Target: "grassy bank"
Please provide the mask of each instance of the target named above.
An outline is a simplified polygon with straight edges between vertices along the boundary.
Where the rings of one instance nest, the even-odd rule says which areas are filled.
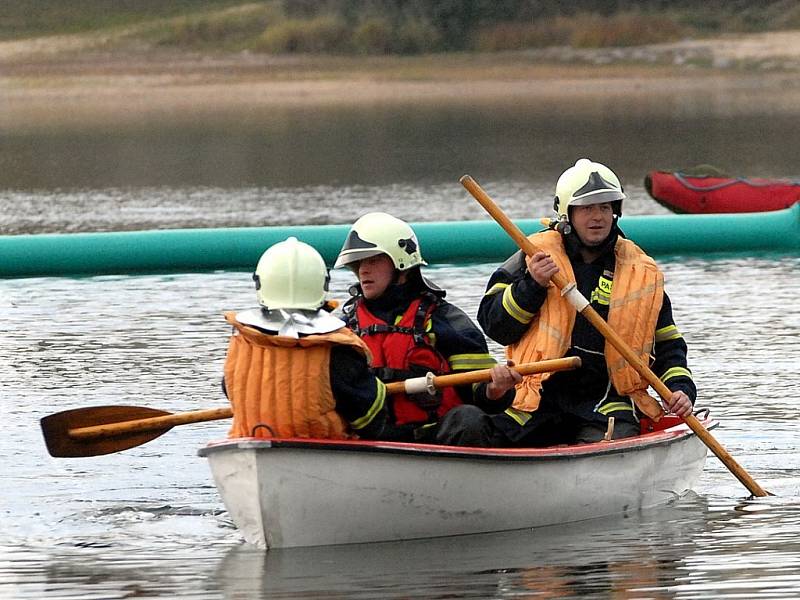
[[[111,28],[136,26],[146,23],[205,14],[242,4],[241,0],[171,0],[167,2],[160,0],[136,0],[132,2],[116,0],[75,0],[66,2],[62,0],[16,0],[0,3],[0,40],[15,40],[41,36],[46,36],[93,32]]]
[[[660,96],[687,92],[705,94],[712,88],[719,97],[745,97],[756,91],[796,92],[800,86],[800,30],[742,34],[723,34],[708,38],[606,46],[608,42],[572,43],[486,51],[428,52],[417,54],[268,50],[263,44],[269,26],[317,19],[287,14],[282,1],[235,3],[219,0],[182,0],[165,4],[149,0],[77,0],[72,4],[47,0],[22,0],[0,5],[0,25],[8,38],[8,23],[22,24],[16,31],[21,37],[0,41],[0,64],[4,93],[0,129],[55,126],[61,123],[119,123],[157,115],[176,118],[233,111],[268,110],[276,106],[369,106],[385,104],[527,102],[547,103],[562,99],[604,100],[620,95]],[[99,14],[111,5],[127,9]],[[41,8],[27,13],[23,9],[35,4]],[[618,31],[603,24],[597,31]],[[577,17],[566,20],[572,23],[585,23]],[[508,40],[518,39],[506,31]]]
[[[20,0],[0,4],[0,41],[91,33],[107,47],[159,47],[190,51],[249,52],[271,54],[319,54],[360,55],[415,54],[448,51],[489,52],[551,47],[586,48],[632,47],[739,32],[753,32],[800,28],[800,4],[779,0],[750,3],[735,1],[676,2],[615,1],[614,10],[602,9],[609,4],[584,0],[568,3],[540,0],[438,2],[418,0],[383,2],[376,0],[268,0],[244,3],[239,0],[135,0]]]

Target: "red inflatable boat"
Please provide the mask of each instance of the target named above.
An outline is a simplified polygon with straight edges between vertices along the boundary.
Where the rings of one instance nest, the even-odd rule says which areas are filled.
[[[772,211],[787,208],[800,200],[800,181],[734,178],[715,175],[699,176],[691,176],[677,172],[653,171],[645,177],[644,185],[651,197],[664,206],[676,213],[732,213]]]

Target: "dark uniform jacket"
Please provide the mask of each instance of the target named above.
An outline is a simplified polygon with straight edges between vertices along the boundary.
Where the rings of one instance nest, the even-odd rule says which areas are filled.
[[[421,279],[414,279],[403,285],[391,285],[379,299],[365,300],[358,285],[351,287],[352,297],[343,308],[343,318],[351,328],[356,329],[355,302],[364,302],[371,313],[387,323],[395,323],[398,318],[405,313],[411,303],[423,293],[435,294],[436,306],[431,315],[430,331],[433,335],[435,348],[448,362],[453,372],[490,368],[497,364],[495,359],[491,356],[483,333],[463,311],[444,299],[445,292],[435,286],[427,287],[431,283]],[[486,395],[486,383],[473,385],[459,386],[456,389],[463,403],[476,405],[487,413],[500,412],[510,406],[514,396],[513,388],[502,398],[490,401]],[[416,438],[407,426],[392,426],[391,398],[387,398],[389,422],[380,438],[388,440],[392,439],[408,441]]]
[[[579,314],[576,319],[567,356],[579,356],[583,366],[578,370],[555,373],[543,383],[540,410],[566,414],[579,420],[604,424],[610,415],[627,422],[639,419],[630,398],[619,396],[610,381],[604,356],[605,340],[589,321]],[[478,321],[488,336],[502,345],[511,345],[522,337],[529,326],[511,316],[503,306],[503,292],[509,285],[515,302],[524,310],[533,313],[538,312],[546,297],[546,289],[538,285],[527,271],[524,255],[521,251],[511,257],[492,274],[478,312]],[[662,306],[657,322],[651,368],[672,391],[683,390],[694,403],[696,396],[696,389],[687,365],[687,346],[673,320],[670,300],[665,292]],[[590,264],[584,262],[577,247],[566,244],[567,253],[574,271],[578,289],[600,315],[607,320],[609,305],[608,287],[600,283],[601,278],[613,281],[615,261],[612,238],[606,252]]]

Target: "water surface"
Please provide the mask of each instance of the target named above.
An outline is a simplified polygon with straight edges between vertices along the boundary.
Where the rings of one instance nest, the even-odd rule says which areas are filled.
[[[49,458],[38,430],[38,418],[63,409],[105,404],[145,405],[176,412],[225,405],[219,385],[228,333],[220,312],[251,307],[256,297],[247,273],[226,273],[0,280],[0,409],[5,430],[0,442],[0,597],[17,598],[517,598],[521,597],[718,598],[796,598],[800,592],[800,469],[796,420],[799,259],[732,257],[712,260],[672,258],[662,261],[678,324],[686,337],[700,400],[722,424],[714,434],[755,479],[777,496],[754,500],[713,456],[693,493],[668,507],[631,516],[530,531],[387,544],[261,552],[244,545],[225,512],[198,447],[227,435],[225,421],[178,427],[145,445],[118,454],[84,459]],[[620,173],[630,195],[625,214],[658,214],[666,211],[647,197],[640,182],[647,170],[707,162],[756,176],[797,175],[798,114],[770,110],[754,91],[751,105],[727,111],[724,99],[713,95],[651,102],[565,102],[558,113],[552,106],[470,106],[324,111],[292,110],[190,121],[79,129],[6,130],[0,140],[0,231],[5,234],[308,223],[347,223],[368,210],[386,210],[412,221],[486,218],[456,181],[466,171],[476,177],[513,217],[548,216],[555,177],[582,154],[607,162]],[[428,272],[471,317],[494,264],[434,267]],[[336,270],[332,294],[341,299],[353,276]]]
[[[564,595],[609,594],[618,589],[632,597],[725,597],[746,595],[792,597],[800,587],[800,478],[798,472],[794,367],[800,359],[795,340],[800,333],[800,317],[782,310],[797,293],[798,259],[666,262],[667,288],[674,299],[676,317],[691,349],[691,363],[700,391],[700,401],[722,424],[714,434],[775,498],[748,500],[746,491],[713,456],[694,493],[673,506],[635,516],[512,534],[329,549],[275,551],[265,555],[242,544],[224,510],[204,461],[195,455],[197,447],[226,435],[226,422],[181,426],[143,446],[110,456],[80,459],[49,458],[36,425],[40,417],[67,408],[106,404],[146,405],[175,412],[225,405],[218,385],[229,331],[219,313],[253,305],[254,293],[246,274],[225,273],[69,279],[45,278],[0,281],[5,331],[0,348],[0,374],[4,382],[3,486],[10,491],[0,496],[0,570],[10,597],[32,598],[51,597],[121,597],[134,592],[161,597],[313,597],[331,592],[343,597],[511,597],[553,589]],[[451,299],[474,316],[478,300],[474,292],[484,285],[492,265],[430,269],[429,275],[450,290]],[[335,271],[333,295],[343,297],[352,276]],[[754,280],[760,281],[758,293],[750,294],[747,310],[736,308]]]

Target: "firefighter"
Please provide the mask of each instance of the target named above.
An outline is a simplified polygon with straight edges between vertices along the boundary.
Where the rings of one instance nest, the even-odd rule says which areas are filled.
[[[492,382],[443,389],[434,394],[396,394],[387,399],[388,425],[384,439],[456,445],[485,447],[493,445],[494,429],[489,413],[503,412],[514,398],[514,387],[523,378],[505,364],[500,366],[489,353],[484,335],[464,312],[444,299],[447,293],[423,276],[420,268],[425,265],[416,235],[407,223],[387,213],[373,212],[360,217],[352,226],[334,267],[348,267],[357,275],[358,283],[351,288],[352,297],[343,308],[344,319],[371,350],[374,373],[385,382],[402,380],[431,372],[436,375],[487,368],[492,369]]]
[[[365,343],[340,320],[331,314],[333,307],[326,299],[329,274],[323,259],[313,247],[292,237],[265,250],[253,275],[259,307],[245,311],[224,313],[226,320],[233,328],[224,368],[223,388],[232,405],[234,419],[229,437],[248,437],[345,439],[355,437],[374,439],[381,437],[386,421],[385,386],[371,371],[368,365],[370,353]]]
[[[613,439],[637,435],[640,429],[636,403],[656,402],[647,392],[647,383],[583,316],[579,314],[550,280],[558,272],[574,283],[592,306],[662,380],[672,392],[666,407],[682,417],[691,414],[697,391],[687,364],[687,346],[673,319],[670,299],[664,291],[664,276],[655,261],[624,236],[618,224],[625,195],[618,176],[605,165],[583,158],[565,171],[557,180],[554,206],[557,216],[548,229],[529,237],[539,252],[527,258],[521,251],[513,255],[492,274],[479,307],[478,320],[486,335],[506,347],[507,357],[520,363],[575,355],[582,359],[582,367],[575,371],[529,376],[518,386],[513,405],[495,420],[495,424],[504,434],[508,445],[535,446],[600,440],[610,431],[609,418],[614,416]]]

